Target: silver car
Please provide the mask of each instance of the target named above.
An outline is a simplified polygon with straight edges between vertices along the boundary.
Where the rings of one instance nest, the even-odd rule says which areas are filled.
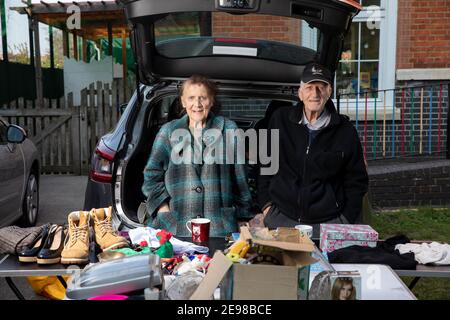
[[[28,139],[25,130],[18,126],[9,124],[4,118],[0,117],[0,227],[6,226],[14,223],[19,220],[20,226],[32,226],[36,224],[39,206],[39,160],[38,151],[32,141]]]

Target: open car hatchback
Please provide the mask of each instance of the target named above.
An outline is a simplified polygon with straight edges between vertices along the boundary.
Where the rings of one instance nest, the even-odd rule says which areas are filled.
[[[114,205],[114,223],[121,228],[133,228],[141,225],[137,216],[139,205],[146,200],[141,190],[143,182],[143,171],[151,150],[154,139],[162,124],[179,117],[179,106],[178,91],[182,81],[194,74],[203,74],[215,81],[219,89],[217,99],[221,109],[221,114],[231,119],[242,129],[263,128],[275,109],[296,103],[300,77],[305,65],[314,61],[327,66],[334,74],[342,50],[343,40],[355,15],[361,10],[359,3],[351,0],[191,0],[123,0],[123,4],[130,27],[130,37],[137,64],[137,77],[139,85],[114,130],[101,138],[93,155],[89,182],[86,192],[85,209]],[[249,184],[254,197],[255,169],[248,166]],[[256,205],[253,209],[257,213],[259,209]]]

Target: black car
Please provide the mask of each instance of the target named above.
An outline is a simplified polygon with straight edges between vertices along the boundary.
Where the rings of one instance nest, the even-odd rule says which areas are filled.
[[[263,128],[273,110],[284,105],[296,103],[300,76],[306,63],[315,61],[327,66],[332,72],[336,70],[344,39],[354,17],[362,7],[355,1],[349,0],[279,0],[275,1],[259,0],[187,0],[183,1],[136,0],[132,1],[122,1],[131,30],[130,37],[138,68],[138,87],[125,109],[115,129],[101,138],[93,155],[89,181],[85,199],[85,210],[112,205],[114,209],[114,224],[129,228],[141,226],[137,218],[137,211],[140,203],[146,200],[141,191],[144,167],[150,154],[153,141],[161,125],[178,117],[178,89],[183,80],[194,74],[205,74],[216,82],[219,88],[218,99],[223,115],[232,119],[242,128]],[[281,32],[270,34],[265,32],[270,25],[280,26]],[[308,34],[314,44],[306,47],[304,39]],[[250,186],[253,186],[254,172],[249,167]],[[259,34],[249,32],[259,23]],[[223,32],[225,24],[231,31]]]

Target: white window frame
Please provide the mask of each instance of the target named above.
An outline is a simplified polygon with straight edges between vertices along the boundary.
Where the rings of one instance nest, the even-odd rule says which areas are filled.
[[[387,90],[395,88],[395,80],[397,36],[397,22],[398,0],[381,0],[379,13],[365,7],[353,20],[354,23],[365,22],[370,19],[380,22],[380,29],[378,69],[378,90]],[[365,98],[353,99],[347,100],[344,96],[340,102],[340,112],[348,115],[351,119],[360,121],[365,119]],[[393,91],[391,90],[386,92],[386,101],[384,101],[384,93],[380,91],[376,102],[377,108],[377,120],[383,120],[384,103],[386,106],[386,119],[392,119],[393,115]],[[367,109],[367,120],[374,120],[374,114],[375,98],[368,98]],[[335,77],[334,96],[333,100],[337,106],[336,89],[336,79]],[[395,109],[395,119],[399,119],[400,113],[398,109]],[[358,69],[358,77],[361,75]],[[358,112],[355,111],[358,104]],[[358,79],[358,89],[359,87],[359,77]],[[359,60],[354,60],[353,63]]]
[[[316,51],[317,51],[318,39],[318,30],[314,28],[314,29],[310,28],[307,22],[303,20],[302,19],[301,32],[301,45],[304,47],[312,49]]]

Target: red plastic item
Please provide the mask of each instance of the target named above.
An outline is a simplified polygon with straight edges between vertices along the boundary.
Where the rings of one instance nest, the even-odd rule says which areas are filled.
[[[156,235],[159,239],[161,245],[165,243],[167,241],[172,237],[172,233],[165,230],[161,230],[161,231],[156,234]]]
[[[148,247],[148,245],[147,241],[144,240],[142,241],[138,244],[142,247]]]

